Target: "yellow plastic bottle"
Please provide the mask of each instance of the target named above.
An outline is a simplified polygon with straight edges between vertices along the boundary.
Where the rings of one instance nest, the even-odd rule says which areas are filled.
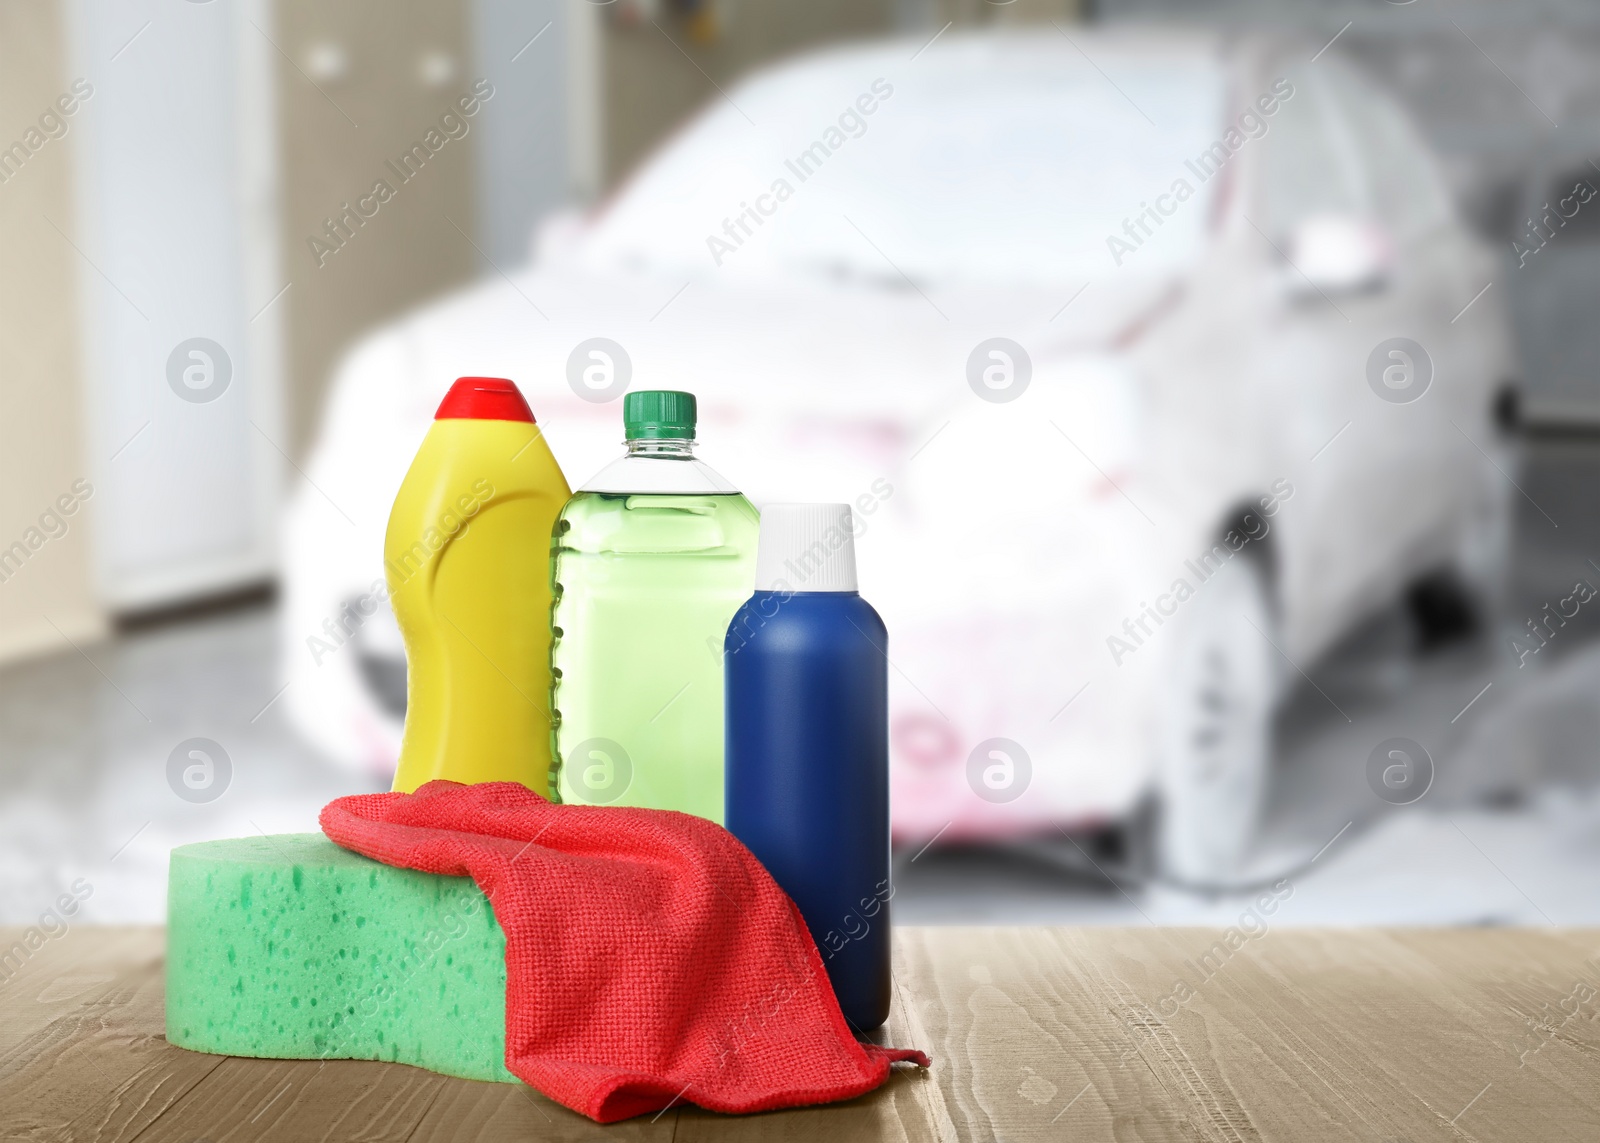
[[[407,712],[394,790],[408,792],[435,778],[462,782],[517,781],[543,794],[550,788],[550,539],[553,523],[571,492],[523,397],[511,380],[462,376],[448,392],[398,492],[387,527],[384,552],[390,599],[405,644],[407,663]]]

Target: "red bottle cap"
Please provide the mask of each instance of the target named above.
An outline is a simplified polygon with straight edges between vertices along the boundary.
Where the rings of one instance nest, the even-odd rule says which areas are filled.
[[[517,387],[511,380],[502,378],[467,376],[456,380],[438,408],[435,419],[479,419],[513,421],[534,423],[535,419],[527,403]]]

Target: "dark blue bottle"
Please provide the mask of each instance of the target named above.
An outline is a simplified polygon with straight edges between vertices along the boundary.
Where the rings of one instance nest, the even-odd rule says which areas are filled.
[[[769,505],[762,513],[755,594],[737,611],[725,637],[725,819],[727,828],[747,845],[799,907],[819,950],[846,1020],[860,1033],[878,1027],[887,1019],[890,1003],[890,869],[886,629],[874,609],[857,594],[850,508],[846,504]]]

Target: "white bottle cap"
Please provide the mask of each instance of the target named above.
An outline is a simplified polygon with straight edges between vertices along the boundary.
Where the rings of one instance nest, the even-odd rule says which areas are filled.
[[[853,541],[853,521],[850,505],[843,503],[786,503],[766,505],[761,512],[755,579],[756,591],[784,590],[792,592],[855,592],[858,588]]]

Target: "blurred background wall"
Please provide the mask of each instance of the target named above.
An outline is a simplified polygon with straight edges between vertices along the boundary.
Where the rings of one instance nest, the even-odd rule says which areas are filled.
[[[63,639],[88,640],[105,633],[106,619],[91,582],[89,509],[63,519],[68,530],[34,550],[28,545],[27,529],[42,528],[38,519],[85,474],[80,324],[75,302],[78,278],[86,270],[73,247],[74,155],[58,141],[29,156],[0,187],[0,390],[0,543],[8,549],[20,542],[26,555],[5,562],[7,579],[0,597],[0,661],[63,647]],[[33,120],[67,88],[66,32],[59,4],[0,3],[0,119],[8,132]],[[47,215],[56,225],[40,224]]]
[[[474,129],[429,160],[363,228],[404,234],[404,240],[375,241],[373,233],[354,233],[349,248],[320,258],[309,250],[307,238],[327,234],[327,222],[381,179],[399,183],[386,163],[397,162],[481,75],[473,35],[473,5],[467,0],[366,1],[334,4],[284,0],[273,5],[274,75],[280,118],[278,136],[283,171],[282,257],[291,288],[285,298],[287,451],[301,457],[312,432],[329,371],[353,333],[472,277],[478,258],[472,244],[478,235],[475,160],[481,144],[480,119],[498,110],[492,99],[481,114],[465,121]],[[535,47],[518,62],[529,71],[548,65],[553,53]]]

